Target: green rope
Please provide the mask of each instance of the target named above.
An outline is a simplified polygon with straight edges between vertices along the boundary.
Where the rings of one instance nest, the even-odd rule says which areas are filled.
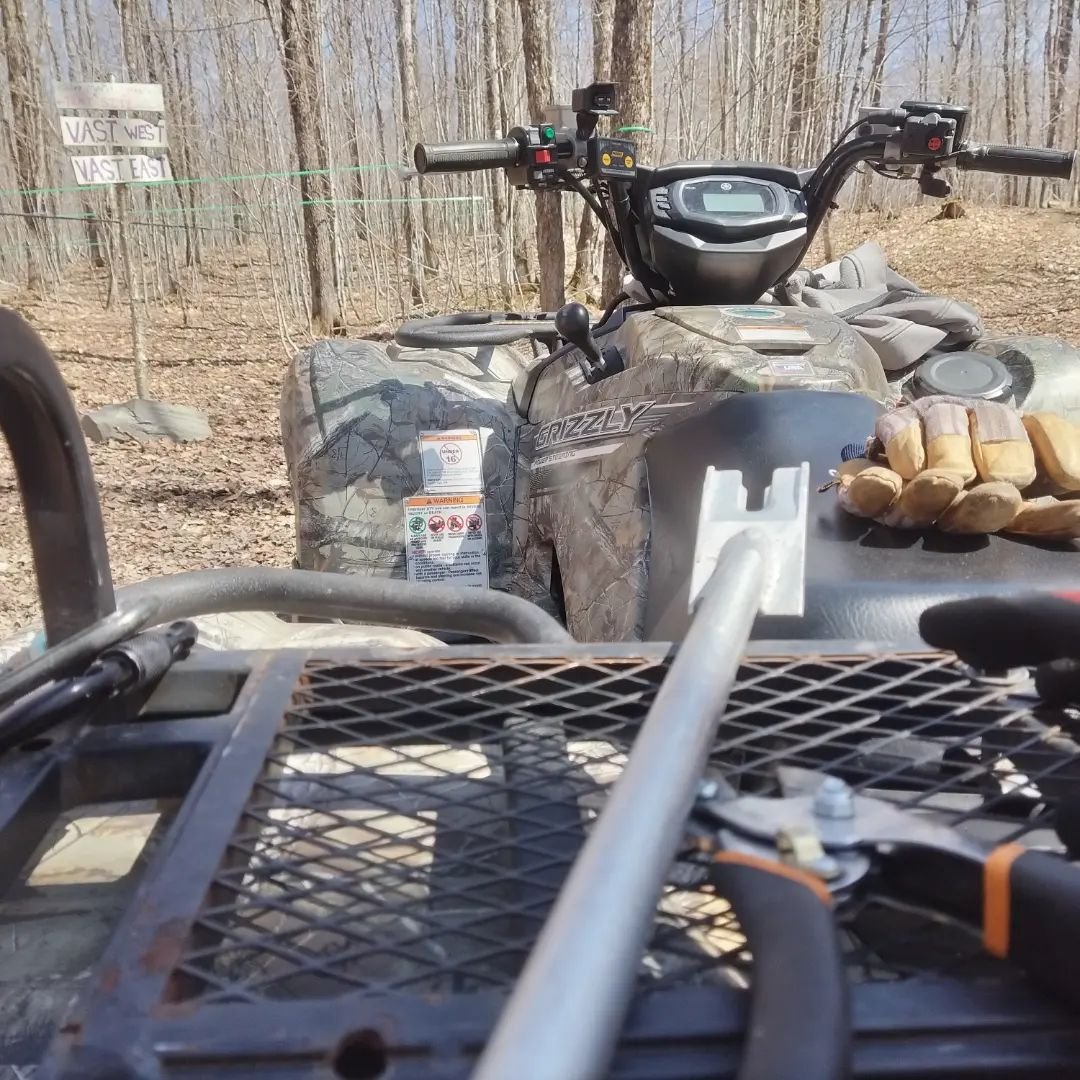
[[[230,183],[266,179],[282,179],[338,173],[353,173],[374,170],[393,170],[399,167],[383,163],[375,163],[356,166],[345,166],[323,169],[205,177],[179,178],[141,181],[137,180],[129,182],[128,186],[179,186],[218,183]],[[91,188],[97,190],[111,185],[75,185],[50,188],[18,189],[0,189],[0,195],[39,195],[84,192]]]

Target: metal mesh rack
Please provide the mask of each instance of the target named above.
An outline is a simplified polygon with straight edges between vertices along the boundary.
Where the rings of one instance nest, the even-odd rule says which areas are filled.
[[[180,995],[212,1002],[330,996],[353,990],[386,993],[458,993],[512,985],[609,785],[614,781],[666,667],[663,661],[450,660],[411,664],[310,662],[295,690],[282,728],[244,810],[178,967]],[[760,658],[744,665],[721,729],[713,764],[748,790],[771,792],[776,764],[799,764],[836,772],[853,784],[907,805],[944,811],[988,839],[1030,838],[1041,845],[1057,843],[1047,824],[1056,798],[1080,778],[1078,750],[1062,732],[1054,735],[1002,687],[969,683],[945,656],[826,658]],[[652,986],[738,978],[732,968],[744,966],[743,941],[722,897],[672,883],[659,905],[652,947],[642,961],[641,981]],[[964,937],[908,913],[883,910],[871,897],[847,918],[853,978],[897,978],[906,971],[959,964],[969,954]]]
[[[29,837],[50,799],[111,800],[176,797],[179,807],[112,938],[90,973],[81,977],[42,1076],[75,1078],[104,1061],[131,1080],[152,1060],[170,1077],[266,1075],[344,1077],[337,1055],[358,1038],[399,1080],[468,1075],[670,666],[667,646],[461,647],[363,658],[330,653],[220,654],[179,665],[139,723],[106,724],[7,768],[7,806],[24,807],[0,825],[0,839]],[[1023,687],[972,682],[944,655],[815,654],[795,645],[747,656],[721,725],[711,766],[747,791],[774,792],[776,765],[797,764],[837,772],[860,790],[945,813],[982,838],[1057,846],[1050,824],[1056,806],[1080,781],[1080,752],[1068,733],[1075,715],[1033,712]],[[1027,1077],[1080,1060],[1080,1037],[1070,1020],[1040,1002],[1006,966],[983,959],[958,927],[887,902],[872,890],[845,911],[843,928],[857,1020],[856,1060],[860,1076],[894,1075],[900,1059],[914,1076],[945,1076],[976,1067],[993,1077],[997,1061],[1024,1062]],[[657,907],[652,940],[639,968],[639,990],[611,1076],[667,1078],[730,1075],[738,1059],[745,1021],[741,992],[753,979],[753,962],[725,901],[700,883],[691,860],[678,861]],[[198,690],[200,716],[176,713]]]

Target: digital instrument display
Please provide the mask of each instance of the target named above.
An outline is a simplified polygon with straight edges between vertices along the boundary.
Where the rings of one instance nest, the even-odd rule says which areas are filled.
[[[724,191],[714,189],[701,192],[703,208],[708,213],[744,213],[764,213],[766,208],[764,195],[758,191]]]

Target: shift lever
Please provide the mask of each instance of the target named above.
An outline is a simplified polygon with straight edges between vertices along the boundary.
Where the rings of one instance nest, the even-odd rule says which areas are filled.
[[[555,328],[561,337],[579,349],[589,360],[590,366],[603,370],[603,361],[599,348],[591,332],[591,319],[588,311],[582,303],[573,302],[564,305],[556,313],[554,319]]]
[[[560,336],[583,354],[577,361],[586,381],[591,384],[624,370],[625,363],[618,346],[609,346],[601,350],[591,331],[591,322],[589,312],[582,304],[574,302],[564,305],[554,316],[554,326]]]

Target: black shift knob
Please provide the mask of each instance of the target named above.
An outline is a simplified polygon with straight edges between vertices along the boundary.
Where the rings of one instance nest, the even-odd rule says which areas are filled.
[[[559,309],[554,318],[555,328],[562,338],[571,343],[582,351],[594,362],[600,362],[600,353],[591,331],[591,318],[586,307],[580,303],[574,302],[565,305]]]

